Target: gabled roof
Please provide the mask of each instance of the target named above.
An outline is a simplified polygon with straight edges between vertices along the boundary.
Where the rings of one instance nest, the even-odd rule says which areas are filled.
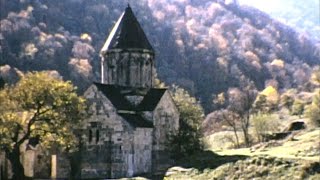
[[[118,113],[121,117],[125,119],[128,123],[134,127],[138,127],[151,128],[153,127],[153,123],[152,122],[145,119],[140,115],[138,114],[122,113]]]
[[[139,111],[153,111],[156,107],[167,89],[162,89],[152,88],[148,90],[146,95],[144,95],[143,100],[136,106],[133,105],[126,99],[124,94],[121,94],[121,91],[126,89],[126,87],[124,87],[113,85],[94,83],[97,86],[98,90],[102,92],[111,102],[117,110]]]
[[[153,111],[155,109],[159,102],[162,97],[166,91],[166,89],[156,89],[152,88],[154,89],[150,89],[141,102],[138,106],[137,109],[143,111]]]
[[[130,103],[128,100],[126,100],[124,96],[120,93],[121,91],[119,87],[114,85],[110,85],[97,83],[94,83],[98,89],[100,91],[108,98],[117,110],[133,110],[134,108]]]
[[[106,84],[94,83],[98,90],[98,91],[102,92],[104,96],[106,96],[117,110],[118,115],[128,122],[131,126],[136,127],[153,128],[153,122],[149,121],[139,114],[143,111],[153,111],[156,107],[160,101],[167,89],[158,89],[154,88],[148,89],[140,89],[138,92],[137,89],[133,89],[131,93],[127,93],[130,91],[130,88],[121,86],[111,85]],[[142,91],[147,91],[147,93],[143,96],[143,100],[137,105],[133,105],[127,100],[125,96],[129,94],[130,95],[138,94],[140,97]]]
[[[102,49],[101,48],[101,53],[103,53],[109,50],[114,49],[128,49],[132,48],[139,49],[143,49],[153,51],[153,49],[146,36],[140,25],[133,12],[132,11],[131,6],[130,8],[129,4],[125,11],[120,17],[113,28],[108,37]]]

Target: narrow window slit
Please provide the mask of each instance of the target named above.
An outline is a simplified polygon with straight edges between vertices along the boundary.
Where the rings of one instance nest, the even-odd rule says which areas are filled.
[[[96,130],[96,143],[100,142],[99,141],[100,134],[99,136],[99,130]]]

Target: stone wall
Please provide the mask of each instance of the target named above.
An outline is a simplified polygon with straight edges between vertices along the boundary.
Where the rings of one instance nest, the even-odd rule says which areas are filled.
[[[155,172],[159,171],[163,171],[170,166],[174,162],[170,158],[168,153],[166,149],[168,144],[168,135],[173,134],[178,132],[179,126],[179,113],[177,108],[169,92],[170,91],[166,91],[153,113],[154,127],[153,137],[154,139],[152,160],[153,158],[153,171]]]
[[[134,135],[134,154],[133,165],[134,175],[144,174],[151,173],[152,161],[152,135],[153,129],[151,128],[136,128]]]
[[[115,84],[123,86],[138,87],[152,87],[152,83],[154,82],[154,76],[155,72],[154,67],[154,56],[150,51],[145,52],[136,50],[109,50],[106,55],[103,62],[104,76],[104,83],[109,84]]]
[[[122,117],[117,114],[117,111],[109,100],[97,90],[95,86],[91,86],[85,95],[90,104],[90,111],[91,115],[89,119],[87,119],[83,125],[83,139],[85,146],[83,150],[82,161],[82,170],[81,172],[82,178],[111,178],[126,177],[134,174],[134,169],[132,172],[128,171],[129,162],[132,161],[134,149],[133,141],[134,143],[134,130]]]
[[[30,145],[28,145],[28,147],[22,154],[22,162],[24,169],[24,175],[28,177],[34,177],[34,167],[37,156],[36,158],[37,151],[36,153],[37,149],[37,148],[34,147]]]
[[[168,141],[167,134],[174,133],[178,130],[179,124],[179,113],[168,91],[164,94],[153,112],[142,112],[143,116],[153,122],[154,128],[150,128],[134,127],[131,125],[117,113],[117,110],[107,98],[93,85],[86,91],[85,96],[90,105],[89,108],[90,118],[86,119],[82,126],[82,138],[84,146],[81,152],[81,178],[110,178],[131,177],[135,175],[148,174],[152,172],[166,169],[172,162],[166,150]]]
[[[39,145],[36,152],[34,164],[34,177],[39,178],[48,178],[50,177],[51,169],[51,156],[49,150],[43,149],[41,145]]]
[[[71,175],[71,171],[70,158],[69,154],[68,154],[61,152],[57,152],[56,154],[52,154],[51,158],[51,170],[53,170],[54,163],[53,161],[56,156],[56,170],[55,175],[56,173],[56,178],[69,178]],[[51,172],[51,176],[53,176],[53,172],[52,174]],[[51,177],[53,178],[55,177]]]

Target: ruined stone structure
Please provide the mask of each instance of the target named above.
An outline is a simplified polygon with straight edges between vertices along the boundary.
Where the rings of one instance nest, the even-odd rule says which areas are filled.
[[[164,89],[154,88],[154,81],[155,72],[154,63],[154,51],[132,11],[132,9],[128,6],[115,25],[106,41],[101,51],[101,83],[95,83],[88,88],[84,95],[89,103],[90,118],[84,122],[82,131],[83,147],[81,151],[81,178],[110,178],[129,177],[141,174],[149,174],[163,170],[170,164],[170,158],[166,151],[167,135],[171,133],[175,133],[179,127],[179,113],[168,90]],[[57,173],[58,176],[64,173]],[[58,162],[58,172],[60,167]]]

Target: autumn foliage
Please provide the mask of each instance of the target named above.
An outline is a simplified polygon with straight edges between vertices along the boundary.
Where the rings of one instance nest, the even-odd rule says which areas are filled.
[[[74,131],[85,116],[85,100],[76,94],[74,86],[69,82],[65,82],[50,76],[45,72],[39,72],[37,73],[27,73],[16,85],[6,85],[0,92],[0,150],[5,151],[7,157],[10,161],[12,165],[12,171],[14,175],[13,179],[23,179],[23,167],[20,161],[20,152],[24,150],[22,145],[27,143],[36,138],[38,142],[34,146],[40,142],[43,147],[50,148],[51,145],[59,146],[63,151],[73,151],[77,146],[77,139],[75,136]]]

